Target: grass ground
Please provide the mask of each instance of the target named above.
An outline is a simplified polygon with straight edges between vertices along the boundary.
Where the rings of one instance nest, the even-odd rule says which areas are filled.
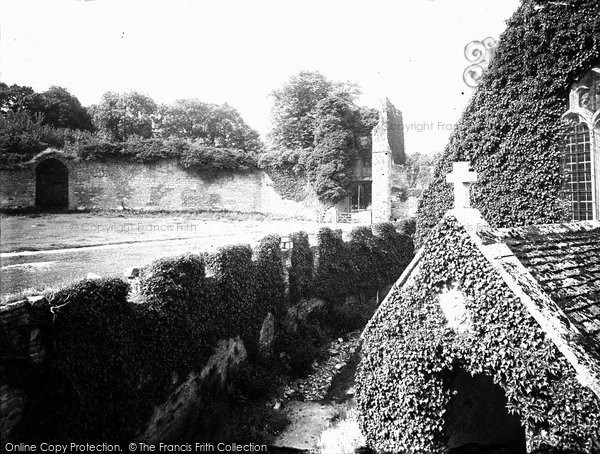
[[[123,276],[125,268],[142,267],[159,258],[187,253],[211,252],[220,247],[233,244],[254,244],[267,234],[274,233],[284,236],[302,230],[312,234],[312,241],[321,225],[310,221],[277,218],[251,213],[152,213],[110,212],[106,213],[72,213],[3,215],[0,219],[0,259],[2,276],[0,287],[2,303],[27,294],[39,293],[50,287],[59,287],[84,278],[90,273],[101,276]],[[348,232],[354,226],[347,224],[330,225]]]

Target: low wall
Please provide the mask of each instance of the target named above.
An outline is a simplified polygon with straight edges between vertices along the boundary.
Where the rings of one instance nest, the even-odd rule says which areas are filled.
[[[47,354],[50,346],[49,333],[51,322],[51,315],[48,303],[44,297],[33,297],[7,305],[0,306],[0,327],[3,331],[1,346],[2,358],[0,389],[0,439],[7,440],[11,432],[22,420],[24,408],[31,399],[40,376],[45,374]]]
[[[0,169],[0,178],[3,182],[0,191],[0,206],[5,209],[31,208],[36,206],[36,165],[47,159],[57,159],[68,168],[68,209],[105,209],[109,210],[128,209],[153,211],[164,210],[184,211],[203,210],[219,210],[268,213],[285,216],[299,216],[315,220],[320,205],[315,196],[308,196],[300,202],[285,200],[275,191],[271,178],[262,170],[232,171],[222,171],[212,174],[200,173],[182,168],[174,161],[161,161],[154,163],[80,161],[65,158],[60,152],[51,152],[17,169]]]

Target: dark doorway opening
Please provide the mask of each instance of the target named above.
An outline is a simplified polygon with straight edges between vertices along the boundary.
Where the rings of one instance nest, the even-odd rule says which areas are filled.
[[[352,188],[350,200],[351,206],[351,210],[361,210],[370,209],[372,200],[372,181],[362,181],[354,184]]]
[[[64,209],[68,208],[68,170],[66,166],[56,159],[47,159],[39,164],[36,168],[36,208],[45,209]]]
[[[450,452],[457,453],[463,452],[462,447],[466,448],[465,452],[481,452],[474,450],[468,450],[478,445],[482,447],[501,446],[508,448],[502,452],[521,454],[526,452],[526,441],[524,429],[521,425],[518,416],[509,414],[506,407],[507,401],[506,396],[502,388],[494,383],[490,377],[480,374],[473,376],[460,368],[451,379],[451,388],[459,392],[451,399],[446,416],[447,426],[446,430],[448,448],[455,448]]]

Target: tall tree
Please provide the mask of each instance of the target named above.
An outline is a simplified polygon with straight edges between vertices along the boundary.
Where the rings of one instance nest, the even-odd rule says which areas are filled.
[[[37,114],[44,113],[45,105],[44,99],[40,94],[35,92],[31,87],[14,84],[10,86],[4,83],[0,83],[0,113],[5,114],[9,111],[16,112],[20,110],[26,111],[32,118]]]
[[[334,204],[347,195],[347,190],[352,180],[352,162],[357,157],[359,150],[359,139],[366,127],[364,120],[364,114],[368,112],[342,96],[331,95],[318,102],[315,111],[314,148],[304,159],[309,178],[321,201],[325,203]]]
[[[106,133],[115,141],[124,141],[131,137],[138,136],[144,138],[151,138],[153,131],[153,118],[157,111],[157,105],[152,98],[139,92],[132,91],[125,93],[106,92],[102,97],[100,104],[91,107],[94,124],[97,129]]]
[[[352,165],[355,157],[371,151],[370,132],[378,120],[377,110],[357,106],[354,101],[359,93],[357,85],[347,82],[333,82],[326,79],[322,74],[315,72],[301,72],[298,76],[294,76],[280,89],[273,92],[274,103],[272,112],[273,118],[273,127],[270,137],[272,148],[260,158],[264,166],[292,175],[305,173],[322,203],[332,206],[345,196],[352,180]]]
[[[170,105],[162,105],[159,110],[160,126],[160,134],[165,137],[169,136],[197,140],[201,140],[210,145],[223,148],[235,148],[250,151],[258,151],[262,146],[258,133],[247,125],[237,110],[227,104],[219,105],[202,102],[196,99],[181,99]]]
[[[273,101],[272,116],[273,127],[270,138],[275,146],[291,149],[305,149],[313,146],[314,139],[315,113],[318,102],[333,94],[353,102],[358,94],[358,87],[354,84],[328,81],[320,72],[301,71],[297,76],[293,76],[283,87],[272,92]]]
[[[15,112],[22,110],[36,121],[41,114],[41,124],[61,128],[77,129],[92,131],[93,127],[90,115],[75,96],[71,95],[65,88],[53,86],[46,91],[38,94],[30,87],[0,83],[0,113],[5,114],[9,111]]]
[[[63,87],[53,86],[41,94],[44,104],[44,124],[48,124],[57,127],[93,131],[92,119],[90,115],[77,98],[71,94]]]

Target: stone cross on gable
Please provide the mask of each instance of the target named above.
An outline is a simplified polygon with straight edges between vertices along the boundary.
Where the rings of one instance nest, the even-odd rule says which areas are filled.
[[[459,209],[470,208],[470,188],[471,184],[477,181],[477,173],[469,169],[471,163],[463,161],[461,162],[453,162],[453,171],[446,176],[446,182],[454,184],[454,208]]]

